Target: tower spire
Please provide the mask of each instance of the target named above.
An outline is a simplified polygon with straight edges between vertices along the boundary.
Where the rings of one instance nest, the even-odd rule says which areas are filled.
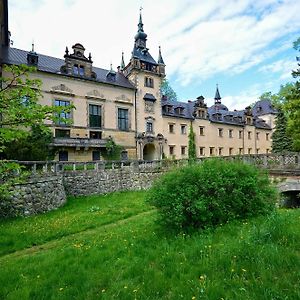
[[[159,46],[159,50],[158,63],[159,64],[165,65],[165,64],[162,57],[161,52],[161,46]]]
[[[123,71],[125,67],[124,58],[124,52],[122,52],[121,64],[120,65],[120,70]]]
[[[136,35],[135,36],[135,48],[138,48],[145,49],[146,47],[147,34],[144,32],[142,18],[142,14],[141,12],[142,8],[140,8],[140,13],[139,17],[138,30]]]
[[[220,104],[221,102],[221,98],[218,87],[218,84],[216,84],[216,89],[215,96],[214,100],[215,98],[215,104]]]

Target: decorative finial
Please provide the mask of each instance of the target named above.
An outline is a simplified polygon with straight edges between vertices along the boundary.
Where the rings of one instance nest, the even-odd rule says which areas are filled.
[[[69,53],[69,51],[67,46],[66,45],[65,54],[68,55]]]
[[[159,44],[159,50],[158,63],[161,64],[165,65],[161,54],[161,47]]]
[[[216,88],[215,99],[214,97],[215,100],[215,104],[221,103],[221,98],[218,87],[218,83],[216,84]]]
[[[88,58],[90,62],[92,59],[91,52],[90,52]]]
[[[122,55],[120,67],[121,71],[123,71],[125,67],[124,58],[124,52],[122,52]]]
[[[30,51],[34,52],[34,39],[32,42],[32,50]]]

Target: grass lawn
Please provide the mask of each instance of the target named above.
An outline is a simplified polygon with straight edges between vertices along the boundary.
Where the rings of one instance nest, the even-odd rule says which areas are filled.
[[[283,210],[272,216],[256,218],[243,223],[239,222],[227,224],[213,231],[200,232],[191,236],[182,234],[174,236],[163,231],[155,222],[157,215],[156,211],[144,202],[145,192],[124,192],[101,196],[70,198],[66,206],[56,211],[33,217],[4,221],[0,222],[0,240],[1,244],[0,267],[0,299],[176,299],[225,299],[279,299],[300,299],[300,210]]]

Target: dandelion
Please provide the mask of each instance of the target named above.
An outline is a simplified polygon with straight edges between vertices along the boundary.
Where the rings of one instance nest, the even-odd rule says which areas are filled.
[[[206,275],[202,275],[198,278],[202,281],[204,281],[206,279]]]

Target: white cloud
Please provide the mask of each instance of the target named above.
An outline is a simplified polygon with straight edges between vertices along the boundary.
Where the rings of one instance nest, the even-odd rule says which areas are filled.
[[[262,66],[263,67],[259,68],[259,71],[266,73],[278,73],[279,79],[284,80],[292,80],[291,73],[292,69],[295,69],[296,64],[295,60],[291,60],[290,58],[285,58],[287,59],[281,59],[274,62],[270,64]]]
[[[232,75],[241,73],[252,67],[264,64],[266,60],[283,51],[289,46],[286,42],[275,49],[270,49],[271,44],[280,40],[290,40],[292,35],[299,34],[300,22],[299,14],[300,8],[300,0],[262,0],[258,1],[246,0],[185,1],[163,0],[142,0],[144,28],[148,36],[147,44],[151,54],[156,60],[158,51],[158,44],[162,45],[163,56],[167,66],[167,73],[176,77],[179,86],[185,86],[193,82],[199,82],[222,73]],[[125,61],[129,61],[137,28],[138,16],[141,1],[95,0],[84,1],[74,0],[24,1],[10,0],[9,5],[9,25],[16,48],[29,49],[34,38],[37,52],[63,58],[65,46],[70,47],[78,41],[86,47],[86,52],[91,52],[95,66],[108,68],[112,61],[114,69],[120,63],[121,51],[125,51]]]

